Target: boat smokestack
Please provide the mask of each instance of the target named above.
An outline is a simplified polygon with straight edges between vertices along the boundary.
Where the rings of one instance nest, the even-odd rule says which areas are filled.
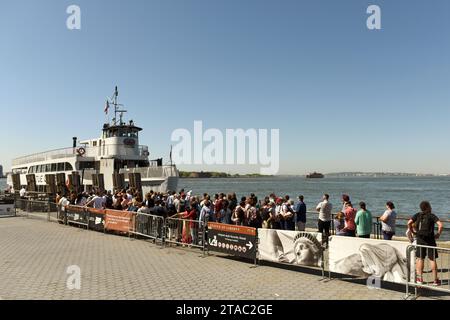
[[[77,137],[73,137],[73,148],[76,148],[77,144]]]

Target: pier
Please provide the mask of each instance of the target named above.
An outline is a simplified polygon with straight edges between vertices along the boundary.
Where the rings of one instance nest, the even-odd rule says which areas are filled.
[[[264,264],[256,267],[250,262],[229,257],[216,253],[203,257],[200,250],[177,246],[163,249],[150,241],[137,240],[128,237],[101,233],[55,223],[43,219],[42,213],[30,213],[26,216],[0,218],[0,240],[2,247],[0,254],[0,299],[183,299],[243,299],[268,300],[289,299],[302,300],[317,299],[332,300],[339,299],[400,300],[404,298],[403,288],[383,283],[380,289],[369,288],[364,282],[348,278],[323,278],[317,270],[293,268],[282,268]],[[81,289],[67,289],[68,267],[76,265],[81,269]],[[418,299],[446,299],[450,296],[431,293]]]

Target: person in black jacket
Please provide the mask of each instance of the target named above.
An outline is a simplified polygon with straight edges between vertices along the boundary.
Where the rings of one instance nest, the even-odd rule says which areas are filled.
[[[427,201],[422,201],[420,205],[421,212],[414,215],[408,222],[408,229],[414,234],[416,234],[418,247],[416,250],[416,255],[417,259],[416,264],[416,268],[417,274],[416,283],[421,284],[423,283],[422,273],[423,274],[425,256],[428,256],[434,278],[434,282],[433,285],[441,285],[437,275],[437,268],[436,259],[439,257],[436,249],[420,247],[420,245],[427,246],[436,247],[436,239],[438,239],[441,234],[444,226],[437,216],[432,213],[432,209],[430,203]],[[438,226],[438,230],[437,234],[434,233],[435,225],[436,223]],[[416,227],[414,232],[413,225],[414,223]]]

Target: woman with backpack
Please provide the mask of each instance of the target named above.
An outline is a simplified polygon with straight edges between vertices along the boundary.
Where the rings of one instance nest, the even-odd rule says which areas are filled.
[[[437,265],[436,260],[438,257],[437,249],[425,248],[420,246],[425,246],[436,247],[436,241],[441,235],[443,228],[443,224],[436,215],[432,213],[432,209],[430,204],[427,200],[420,203],[420,212],[414,215],[408,222],[408,228],[411,232],[416,234],[416,238],[418,247],[416,249],[416,275],[417,273],[416,283],[421,284],[423,283],[422,273],[423,274],[425,256],[428,256],[434,278],[434,282],[433,285],[438,286],[442,283],[438,278],[437,273]],[[436,223],[438,226],[438,230],[437,234],[434,233],[435,225]],[[415,224],[415,230],[413,230],[413,224]]]

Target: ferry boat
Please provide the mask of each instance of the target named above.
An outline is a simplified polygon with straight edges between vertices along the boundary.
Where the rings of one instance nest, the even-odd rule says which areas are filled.
[[[118,103],[118,91],[116,86],[113,96],[106,101],[105,114],[108,110],[111,103],[114,107],[114,117],[111,122],[103,125],[102,132],[99,138],[91,139],[78,142],[74,136],[72,147],[38,153],[17,158],[12,161],[11,171],[7,177],[8,185],[13,186],[13,175],[20,176],[20,186],[27,186],[27,176],[35,175],[36,192],[45,192],[47,183],[46,176],[50,174],[54,175],[64,173],[66,178],[71,174],[78,173],[81,178],[81,185],[84,190],[89,190],[94,184],[94,175],[103,174],[104,190],[114,190],[114,174],[123,173],[125,184],[129,184],[129,173],[140,173],[143,195],[151,190],[158,192],[165,192],[171,190],[176,190],[180,173],[172,162],[163,165],[162,159],[149,160],[149,146],[139,145],[139,134],[142,129],[131,120],[125,123],[123,119],[123,114],[128,111],[123,110],[123,105]]]
[[[311,173],[307,175],[306,174],[306,178],[324,178],[324,175],[322,173],[314,172],[312,173]]]

